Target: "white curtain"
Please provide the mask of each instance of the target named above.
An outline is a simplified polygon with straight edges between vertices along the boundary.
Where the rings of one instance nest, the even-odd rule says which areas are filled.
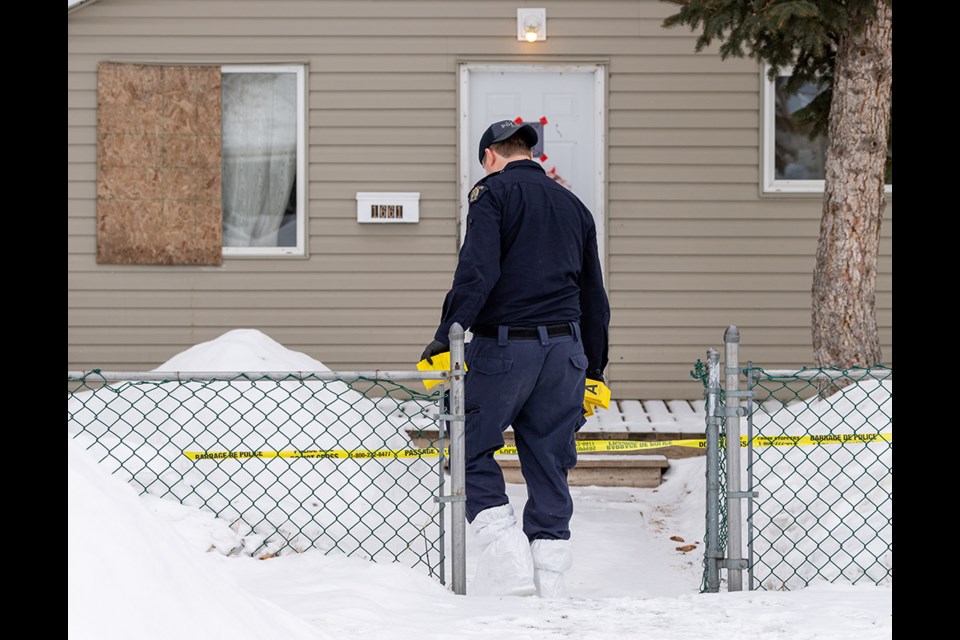
[[[229,247],[276,247],[278,232],[296,175],[297,125],[297,98],[296,75],[291,73],[223,73],[222,78],[222,133],[223,167],[222,177],[223,245]]]

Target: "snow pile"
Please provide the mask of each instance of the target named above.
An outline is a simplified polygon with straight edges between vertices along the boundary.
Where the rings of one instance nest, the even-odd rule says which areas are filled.
[[[294,457],[257,457],[256,452],[399,450],[413,446],[405,429],[427,422],[425,402],[390,396],[397,385],[366,395],[344,382],[311,379],[308,372],[329,372],[324,364],[302,353],[290,351],[255,329],[239,329],[187,349],[157,368],[155,372],[293,372],[307,379],[267,380],[254,375],[204,381],[168,382],[127,382],[76,393],[68,401],[68,432],[94,453],[111,472],[129,478],[138,490],[191,507],[199,507],[231,523],[236,537],[225,536],[214,548],[225,555],[281,554],[314,548],[412,564],[438,544],[437,506],[433,501],[441,475],[437,458],[402,458],[343,459]],[[231,454],[249,454],[246,458],[225,457]]]
[[[835,581],[891,583],[892,577],[892,442],[880,440],[871,442],[777,447],[756,447],[753,451],[754,491],[758,491],[753,518],[755,566],[755,576],[765,590],[797,589],[819,578]],[[852,384],[826,397],[782,405],[765,401],[754,415],[754,436],[833,436],[853,434],[867,438],[880,434],[892,434],[892,380],[871,380]]]

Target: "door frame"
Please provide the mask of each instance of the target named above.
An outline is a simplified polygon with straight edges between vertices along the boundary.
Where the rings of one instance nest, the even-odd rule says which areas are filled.
[[[595,202],[586,204],[593,214],[597,228],[598,247],[603,272],[605,269],[606,242],[605,187],[606,147],[605,77],[606,65],[602,63],[490,63],[460,62],[458,66],[459,78],[459,189],[458,250],[462,244],[465,232],[465,222],[469,206],[468,194],[473,185],[470,181],[470,162],[476,162],[475,141],[469,140],[470,122],[470,72],[511,71],[585,73],[594,73],[594,80],[595,174]]]

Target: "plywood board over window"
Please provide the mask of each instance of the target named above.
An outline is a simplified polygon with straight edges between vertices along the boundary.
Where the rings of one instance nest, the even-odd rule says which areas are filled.
[[[221,168],[221,77],[219,67],[127,64],[104,62],[98,66],[97,262],[105,264],[160,264],[222,265]]]

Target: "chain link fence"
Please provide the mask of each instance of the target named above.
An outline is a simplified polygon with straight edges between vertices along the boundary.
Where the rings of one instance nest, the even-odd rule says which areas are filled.
[[[448,383],[436,385],[428,395],[389,379],[332,373],[107,374],[96,371],[68,374],[68,436],[79,441],[111,473],[125,479],[144,493],[205,510],[228,522],[243,542],[226,555],[252,555],[260,558],[315,549],[379,561],[404,563],[444,582],[444,524],[442,499],[444,476],[444,421],[438,420]],[[409,434],[423,431],[441,434],[428,448],[414,449]]]
[[[720,481],[726,474],[725,440],[719,435],[725,427],[723,416],[725,407],[725,397],[719,381],[719,353],[710,348],[707,363],[698,360],[690,372],[691,377],[702,382],[704,389],[706,421],[705,432],[706,468],[705,527],[705,539],[701,593],[718,592],[720,579],[719,562],[726,556],[727,544],[727,533],[726,500],[722,490]]]
[[[720,384],[719,352],[710,348],[706,364],[698,360],[690,375],[703,383],[707,407],[706,442],[706,529],[702,593],[719,591],[720,569],[727,569],[730,590],[739,590],[732,578],[736,572],[746,569],[749,589],[788,590],[802,588],[815,581],[890,584],[892,580],[892,369],[885,367],[839,369],[806,367],[796,370],[765,370],[752,364],[739,368],[734,354],[733,371],[746,378],[746,390]],[[739,433],[740,450],[747,456],[740,473],[730,473],[729,422],[746,416],[745,433]],[[746,558],[742,559],[740,548],[730,549],[731,525],[746,531]],[[746,512],[745,524],[740,525],[740,512]],[[731,363],[726,361],[725,373],[729,376]]]
[[[744,371],[752,396],[747,429],[752,445],[748,453],[748,489],[756,492],[748,517],[751,576],[751,588],[774,590],[801,588],[814,581],[889,584],[892,579],[892,370],[884,367],[844,369],[806,368],[795,371],[768,371],[749,365]]]

